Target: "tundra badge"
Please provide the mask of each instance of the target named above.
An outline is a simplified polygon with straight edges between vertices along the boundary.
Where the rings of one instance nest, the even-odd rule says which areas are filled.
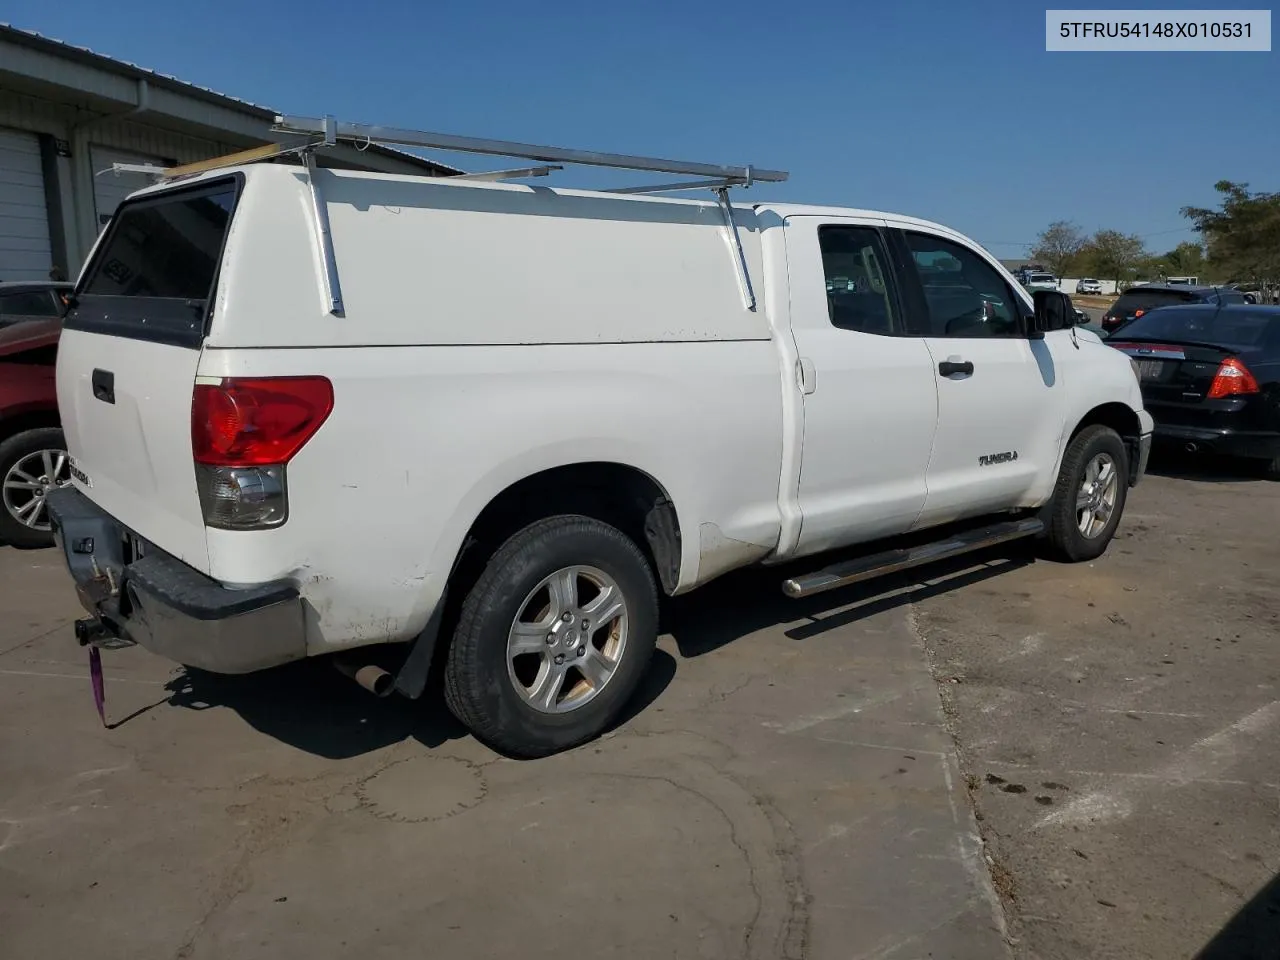
[[[979,466],[985,466],[1014,461],[1018,459],[1017,451],[1009,451],[993,454],[983,455],[978,458]]]

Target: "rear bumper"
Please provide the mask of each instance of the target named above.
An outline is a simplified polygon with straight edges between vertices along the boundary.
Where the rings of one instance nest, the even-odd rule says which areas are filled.
[[[212,672],[234,674],[249,673],[306,656],[305,631],[302,604],[296,587],[290,581],[279,581],[231,590],[134,535],[77,490],[66,488],[49,493],[48,507],[58,547],[62,550],[82,605],[101,624],[103,635],[110,641],[134,643],[169,659]]]
[[[1195,427],[1157,422],[1155,428],[1155,440],[1162,444],[1192,445],[1198,450],[1245,458],[1270,460],[1280,455],[1280,432],[1239,431],[1223,428]]]

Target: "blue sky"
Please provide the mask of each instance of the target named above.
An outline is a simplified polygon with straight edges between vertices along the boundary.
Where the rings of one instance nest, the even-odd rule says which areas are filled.
[[[1022,2],[746,0],[713,4],[484,0],[476,5],[322,0],[241,0],[188,6],[151,0],[110,3],[82,0],[7,0],[2,17],[10,23],[287,112],[570,146],[787,169],[789,183],[758,186],[745,196],[885,209],[943,221],[1010,258],[1055,218],[1143,234],[1154,251],[1193,237],[1177,211],[1185,204],[1214,205],[1216,179],[1247,181],[1253,189],[1280,190],[1280,53],[1045,53],[1044,6]],[[473,170],[489,164],[440,155]]]

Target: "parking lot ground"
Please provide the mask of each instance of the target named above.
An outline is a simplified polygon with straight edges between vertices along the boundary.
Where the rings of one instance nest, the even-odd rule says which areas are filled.
[[[436,706],[373,698],[323,663],[302,664],[243,679],[189,673],[136,649],[105,654],[107,730],[95,715],[82,652],[70,637],[76,602],[55,553],[0,551],[0,957],[193,958],[485,957],[849,958],[987,960],[1007,955],[1002,914],[909,602],[921,594],[907,582],[880,586],[876,593],[799,603],[781,597],[778,571],[734,576],[670,605],[660,651],[631,717],[601,741],[547,760],[520,763],[499,758],[467,736]]]
[[[1200,957],[1209,960],[1280,957],[1280,486],[1245,474],[1156,459],[1154,474],[1133,492],[1118,539],[1098,562],[1069,566],[1040,562],[1019,546],[797,603],[779,595],[780,570],[732,576],[668,605],[661,648],[638,702],[618,729],[594,744],[541,762],[504,761],[465,735],[438,705],[376,700],[320,662],[243,679],[191,674],[136,649],[105,655],[108,730],[100,726],[69,625],[77,610],[56,555],[0,549],[0,959],[86,954],[106,958],[487,956],[635,956],[990,960],[1014,953],[1027,960]]]
[[[1207,960],[1280,959],[1280,485],[1227,469],[1204,470],[1195,461],[1154,460],[1158,472],[1133,491],[1118,538],[1100,561],[1081,566],[1025,565],[989,581],[921,601],[918,622],[940,676],[958,681],[942,684],[1000,889],[1007,902],[1016,955],[1037,960],[1086,960],[1203,957]]]

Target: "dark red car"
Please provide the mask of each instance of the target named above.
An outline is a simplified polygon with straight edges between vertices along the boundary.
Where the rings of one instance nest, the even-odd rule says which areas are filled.
[[[69,465],[58,413],[55,382],[56,351],[61,330],[61,319],[23,321],[0,328],[0,531],[0,542],[20,547],[48,546],[54,543],[44,497],[51,488],[70,484]]]

